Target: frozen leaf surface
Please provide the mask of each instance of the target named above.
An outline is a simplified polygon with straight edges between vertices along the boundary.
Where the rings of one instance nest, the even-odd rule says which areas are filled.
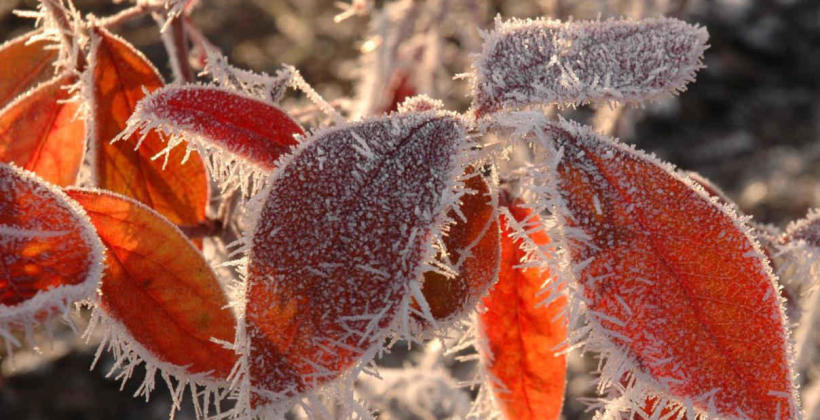
[[[500,217],[502,226],[501,259],[498,281],[483,302],[487,310],[479,315],[480,331],[484,338],[487,348],[481,355],[486,369],[494,379],[491,384],[496,399],[506,419],[559,419],[562,408],[566,378],[566,356],[556,356],[559,346],[567,337],[566,318],[562,315],[566,306],[566,296],[548,297],[541,294],[542,286],[550,280],[550,272],[537,267],[524,268],[526,253],[520,246],[520,240],[513,236],[514,230],[503,213]],[[510,213],[523,231],[529,232],[530,239],[540,247],[551,241],[542,228],[540,217],[529,209],[517,204],[509,207]],[[541,304],[546,299],[550,302],[546,305]]]
[[[195,152],[186,157],[186,151],[183,146],[163,155],[165,144],[155,132],[149,132],[142,139],[136,134],[115,143],[110,143],[126,126],[126,122],[135,109],[137,102],[145,96],[143,89],[154,91],[162,86],[162,80],[154,67],[136,50],[126,42],[102,29],[96,28],[93,34],[90,67],[86,75],[92,104],[89,132],[97,184],[101,188],[134,198],[148,205],[177,225],[195,225],[204,220],[209,188],[205,167],[199,156]],[[160,154],[163,159],[151,160]]]
[[[173,224],[141,203],[119,195],[101,191],[70,189],[65,192],[84,207],[107,250],[105,275],[101,288],[101,309],[127,332],[132,341],[136,341],[147,353],[136,356],[155,365],[169,364],[174,367],[168,373],[184,377],[195,374],[207,374],[214,379],[225,380],[236,360],[234,353],[211,339],[233,342],[236,320],[227,306],[228,300],[215,275],[201,254]]]
[[[0,333],[8,349],[13,344],[19,345],[13,337],[8,334],[8,329],[28,328],[45,316],[64,311],[75,301],[91,297],[98,287],[102,271],[103,249],[85,213],[81,208],[58,189],[49,185],[33,174],[13,166],[0,163]]]
[[[223,151],[239,156],[266,171],[271,171],[280,156],[290,151],[298,143],[293,135],[304,135],[302,128],[279,108],[256,99],[218,88],[200,86],[165,87],[140,102],[132,119],[132,126],[136,125],[144,130],[156,129],[172,136],[171,147],[185,140],[194,140],[200,149]]]
[[[790,243],[798,241],[804,241],[809,246],[820,249],[820,209],[814,209],[809,212],[805,218],[791,223],[787,228],[781,240],[784,243]]]
[[[470,167],[465,174],[465,187],[472,191],[462,196],[458,211],[451,209],[450,218],[456,222],[444,233],[443,242],[445,254],[439,253],[438,260],[448,272],[429,271],[424,274],[422,291],[431,313],[436,322],[445,325],[471,311],[496,279],[499,263],[500,238],[495,199],[491,195],[490,188],[483,176]],[[422,325],[429,325],[417,303],[414,301],[414,319]]]
[[[784,316],[774,279],[762,253],[750,233],[729,207],[718,205],[668,166],[645,154],[566,121],[546,126],[545,132],[563,152],[557,166],[557,188],[564,205],[559,210],[566,223],[584,232],[584,237],[568,241],[571,259],[592,328],[634,363],[634,370],[651,378],[652,386],[680,401],[691,401],[696,408],[722,418],[799,418],[799,412],[793,387]]]
[[[58,48],[49,48],[49,42],[44,40],[31,41],[32,37],[38,33],[34,31],[0,45],[0,85],[0,109],[4,107],[16,97],[24,93],[41,82],[45,81],[54,75],[54,64],[58,57]]]
[[[637,21],[617,20],[561,22],[551,19],[496,21],[495,31],[486,36],[483,50],[474,65],[473,108],[477,115],[484,115],[504,108],[543,104],[582,104],[595,101],[639,102],[665,93],[683,90],[686,84],[694,79],[694,74],[701,66],[700,62],[708,37],[706,30],[672,18],[654,18]]]
[[[46,181],[61,186],[67,186],[74,183],[84,156],[85,142],[85,122],[80,118],[76,118],[79,105],[78,101],[66,102],[72,96],[66,89],[76,81],[71,75],[56,78],[39,86],[7,106],[0,114],[0,161],[14,163],[23,168],[36,173]]]
[[[276,403],[334,379],[370,350],[380,345],[386,329],[393,324],[402,302],[409,298],[409,290],[419,282],[428,260],[434,257],[431,243],[441,226],[446,210],[456,203],[456,179],[464,170],[458,159],[466,144],[462,123],[449,113],[428,112],[400,114],[326,130],[303,142],[273,175],[269,193],[257,221],[252,240],[246,295],[246,325],[250,348],[249,361],[250,384],[266,402]]]

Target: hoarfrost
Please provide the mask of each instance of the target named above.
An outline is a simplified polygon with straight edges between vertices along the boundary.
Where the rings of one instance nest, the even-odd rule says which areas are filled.
[[[474,63],[473,86],[473,110],[480,116],[508,107],[557,104],[576,105],[599,101],[632,103],[654,98],[665,93],[682,91],[687,83],[693,81],[695,72],[702,67],[700,60],[705,49],[708,35],[705,29],[670,18],[655,18],[638,21],[619,20],[562,22],[549,19],[501,21],[499,17],[496,21],[495,31],[487,34],[483,50]]]
[[[344,371],[360,372],[381,346],[381,340],[391,331],[408,331],[406,315],[411,291],[419,282],[427,261],[434,259],[433,245],[446,221],[445,212],[457,203],[463,188],[457,180],[471,155],[461,121],[453,115],[441,112],[404,113],[323,130],[301,143],[273,174],[252,236],[245,295],[246,306],[240,312],[247,337],[240,336],[237,344],[244,352],[244,365],[236,377],[241,390],[240,403],[254,410],[266,406],[275,408],[314,396],[318,386],[334,381]]]

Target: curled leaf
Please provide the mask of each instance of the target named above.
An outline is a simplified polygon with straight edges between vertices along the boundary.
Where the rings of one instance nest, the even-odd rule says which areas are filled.
[[[0,335],[10,353],[11,346],[20,344],[8,330],[25,329],[29,334],[32,326],[46,317],[66,310],[73,302],[91,297],[97,289],[102,271],[103,248],[84,211],[57,188],[49,185],[33,174],[13,166],[0,163]]]
[[[45,81],[54,75],[54,64],[58,57],[58,48],[50,48],[49,42],[44,40],[31,40],[39,32],[33,31],[0,45],[0,96],[0,109],[4,107],[14,99],[39,83]]]
[[[797,418],[799,414],[788,348],[788,334],[777,285],[764,256],[750,232],[729,207],[717,204],[668,166],[651,157],[571,123],[561,122],[547,125],[545,132],[562,151],[557,166],[557,191],[564,205],[557,210],[570,226],[584,233],[567,244],[578,285],[588,311],[592,338],[609,356],[619,355],[617,372],[631,369],[640,379],[636,385],[690,404],[709,415],[724,418]]]
[[[686,84],[694,80],[694,74],[701,66],[700,62],[708,37],[706,30],[672,18],[654,18],[637,21],[618,20],[561,22],[551,19],[496,21],[495,31],[486,36],[483,50],[474,64],[475,71],[473,83],[473,110],[480,116],[508,107],[518,107],[530,105],[569,104],[582,104],[597,101],[639,102],[665,93],[683,90]]]
[[[499,261],[499,230],[495,200],[486,181],[481,174],[471,167],[465,173],[465,187],[473,192],[463,195],[457,212],[454,208],[450,213],[450,218],[455,221],[446,231],[442,239],[444,247],[437,257],[440,264],[448,268],[448,272],[430,271],[424,273],[422,291],[431,313],[437,324],[446,325],[459,318],[473,309],[481,297],[485,295],[496,278]],[[417,302],[413,301],[414,319],[422,329],[430,326]]]
[[[495,398],[507,419],[560,419],[566,379],[566,356],[555,356],[556,352],[567,337],[566,318],[562,315],[566,306],[566,296],[551,297],[543,296],[541,291],[544,284],[550,281],[551,273],[538,267],[524,268],[526,254],[520,245],[521,240],[514,237],[515,230],[508,219],[509,215],[515,218],[513,225],[520,225],[519,234],[528,235],[531,241],[540,246],[545,245],[551,241],[542,228],[540,216],[519,204],[502,203],[509,208],[509,213],[500,215],[502,229],[501,252],[501,265],[497,282],[490,293],[483,301],[486,311],[479,314],[479,330],[487,347],[482,353],[482,360],[493,379],[491,383]],[[544,304],[545,299],[549,299],[548,304]]]
[[[208,200],[209,187],[204,164],[196,152],[188,155],[184,147],[166,151],[164,143],[155,132],[148,132],[143,138],[133,135],[112,144],[118,134],[126,128],[126,122],[134,111],[138,101],[145,96],[145,90],[154,91],[163,85],[162,79],[151,63],[140,53],[125,41],[100,28],[95,28],[93,32],[89,67],[86,79],[92,104],[89,122],[89,134],[97,185],[101,188],[134,198],[156,210],[175,224],[193,226],[205,220],[205,210]],[[155,161],[153,157],[165,157]]]
[[[456,180],[463,170],[456,157],[465,150],[465,132],[460,121],[449,113],[427,112],[399,114],[323,131],[302,143],[273,175],[270,189],[253,233],[246,291],[246,321],[250,384],[263,402],[278,403],[335,379],[367,353],[375,351],[402,305],[408,305],[409,295],[427,267],[423,263],[434,256],[431,244],[444,220],[445,211],[454,205]]]
[[[214,341],[233,342],[236,320],[227,306],[228,301],[214,273],[196,247],[169,221],[139,202],[110,192],[78,189],[70,189],[65,192],[80,204],[87,212],[106,248],[107,258],[99,305],[103,319],[97,319],[108,326],[107,337],[100,346],[108,345],[121,360],[132,366],[144,360],[151,379],[156,368],[179,379],[201,384],[224,383],[237,358],[233,351]],[[143,393],[147,395],[151,389],[144,386]]]
[[[66,89],[76,81],[72,76],[63,76],[51,80],[15,100],[0,112],[0,161],[9,162],[36,173],[46,181],[61,186],[72,185],[75,181],[85,152],[85,122],[76,116],[80,104],[76,101],[66,102],[72,96]]]

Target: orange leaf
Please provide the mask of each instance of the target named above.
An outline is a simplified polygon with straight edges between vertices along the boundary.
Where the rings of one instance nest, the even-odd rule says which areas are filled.
[[[305,141],[272,177],[271,188],[254,231],[248,271],[246,319],[250,350],[250,384],[264,402],[276,404],[333,379],[355,364],[366,352],[380,345],[405,296],[422,273],[424,259],[431,254],[430,241],[447,208],[453,204],[445,198],[464,169],[456,164],[456,156],[466,147],[462,123],[450,114],[429,112],[399,114],[326,130]]]
[[[58,48],[46,49],[50,42],[42,40],[28,43],[32,36],[38,34],[38,31],[33,31],[0,45],[0,96],[0,110],[15,98],[39,83],[51,78],[54,74],[54,63],[58,56]]]
[[[84,156],[85,142],[85,123],[81,118],[77,118],[78,102],[64,102],[72,96],[66,89],[76,81],[71,75],[52,79],[14,101],[0,115],[0,161],[14,163],[41,176],[45,181],[61,186],[67,186],[74,183]]]
[[[714,204],[705,193],[675,173],[673,169],[644,154],[571,123],[563,122],[546,126],[546,131],[563,151],[557,167],[558,190],[565,205],[560,211],[569,225],[585,232],[585,238],[567,242],[594,332],[632,360],[634,370],[650,376],[660,389],[680,401],[690,401],[699,409],[719,417],[792,418],[799,416],[787,347],[787,331],[776,283],[759,247],[729,207]]]
[[[126,128],[126,122],[133,112],[138,101],[145,96],[144,89],[150,92],[163,86],[162,79],[150,62],[127,42],[100,28],[96,28],[93,33],[90,66],[92,88],[91,145],[95,153],[94,160],[98,187],[137,199],[148,205],[177,225],[196,225],[205,220],[205,210],[208,200],[208,181],[204,165],[198,154],[192,153],[186,162],[182,163],[186,153],[185,148],[176,148],[167,153],[167,167],[163,159],[150,160],[165,149],[164,143],[155,132],[148,132],[138,150],[134,150],[140,137],[136,134],[114,144],[110,141]]]
[[[137,201],[108,192],[76,189],[69,189],[65,192],[84,207],[107,249],[106,271],[101,288],[101,308],[107,315],[125,328],[130,336],[151,353],[138,355],[144,360],[168,363],[189,374],[210,372],[210,376],[219,380],[225,380],[236,360],[234,353],[211,341],[212,338],[230,342],[234,340],[235,318],[227,308],[228,301],[214,273],[198,250],[182,234],[177,228],[161,216]]]
[[[465,187],[475,192],[463,196],[459,208],[461,216],[452,209],[448,216],[456,221],[445,234],[443,241],[448,254],[446,262],[457,271],[456,277],[450,278],[438,272],[429,271],[424,274],[422,291],[435,320],[445,325],[458,318],[474,308],[480,298],[485,295],[496,278],[499,260],[499,230],[495,204],[488,185],[481,174],[470,166],[465,173]],[[429,324],[422,315],[418,305],[414,300],[413,307],[417,312],[412,314],[422,329]]]
[[[488,352],[482,352],[482,358],[490,374],[497,380],[492,381],[492,389],[507,419],[560,419],[566,378],[566,356],[555,356],[556,348],[568,337],[565,317],[561,315],[566,308],[566,297],[561,296],[544,306],[537,305],[546,298],[540,294],[543,284],[550,279],[550,273],[536,268],[518,268],[526,254],[512,234],[514,230],[502,212],[501,263],[497,282],[487,297],[483,301],[487,311],[479,314],[479,329],[486,340]],[[518,203],[508,208],[518,224],[523,224],[522,229],[529,231],[540,226],[541,220],[538,215]],[[529,234],[531,240],[538,245],[545,245],[551,241],[542,229]]]
[[[41,317],[66,308],[74,301],[92,296],[97,289],[102,271],[103,249],[86,215],[80,207],[59,190],[49,185],[34,174],[0,162],[0,332],[10,328],[27,328],[38,321]],[[10,335],[4,333],[2,338],[13,341]]]

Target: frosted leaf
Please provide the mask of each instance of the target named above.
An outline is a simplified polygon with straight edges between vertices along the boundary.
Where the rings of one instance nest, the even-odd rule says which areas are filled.
[[[103,335],[97,353],[97,360],[104,349],[112,351],[115,361],[108,374],[125,383],[137,368],[144,364],[146,373],[135,395],[143,396],[147,399],[152,391],[157,372],[167,382],[174,398],[172,411],[179,409],[182,392],[189,387],[194,394],[198,413],[209,408],[208,400],[220,399],[237,358],[234,352],[225,348],[224,343],[231,341],[235,334],[236,319],[227,307],[228,300],[215,275],[198,249],[169,221],[143,204],[123,196],[100,190],[67,189],[66,193],[84,208],[106,248],[106,267],[98,299],[93,300],[94,310],[86,335],[99,330]],[[171,382],[171,377],[179,382],[175,387]],[[200,395],[205,400],[199,403]]]
[[[37,174],[47,182],[60,186],[72,185],[76,181],[85,153],[85,122],[77,116],[80,105],[68,88],[77,81],[73,76],[61,76],[41,84],[37,87],[18,97],[0,112],[0,161],[14,163]]]
[[[799,414],[784,315],[776,281],[759,246],[746,225],[729,206],[722,205],[659,160],[570,122],[546,123],[542,136],[551,139],[558,152],[554,171],[558,214],[570,229],[578,229],[584,233],[566,242],[578,289],[576,297],[586,306],[589,337],[610,359],[602,368],[605,384],[632,372],[636,377],[634,387],[667,396],[707,414],[724,418],[798,418]],[[643,392],[635,392],[633,402],[643,405]]]
[[[338,377],[344,371],[374,355],[388,331],[407,323],[407,309],[411,290],[418,291],[420,278],[435,252],[432,246],[445,222],[445,212],[458,202],[459,184],[456,179],[464,170],[463,156],[468,154],[464,128],[456,116],[440,112],[400,114],[320,131],[299,145],[274,173],[252,237],[245,296],[244,326],[247,332],[246,347],[247,386],[254,391],[242,393],[254,409],[266,405],[279,406]]]
[[[816,248],[820,248],[820,209],[813,209],[808,212],[807,216],[803,219],[790,223],[781,241],[787,243],[798,241],[805,241],[806,245]]]
[[[6,353],[11,354],[12,347],[22,345],[10,332],[14,330],[25,330],[27,340],[31,342],[33,326],[54,315],[65,315],[75,302],[92,297],[96,291],[102,274],[103,247],[85,212],[59,189],[46,183],[34,174],[0,162],[0,340],[5,346]]]
[[[556,355],[567,338],[566,311],[567,301],[564,291],[548,291],[543,286],[554,281],[552,273],[526,259],[526,253],[520,245],[526,239],[545,246],[551,241],[546,234],[540,217],[519,200],[513,203],[506,197],[502,197],[501,226],[502,231],[500,268],[497,281],[490,295],[481,300],[486,310],[478,314],[478,328],[484,344],[480,349],[482,367],[492,379],[483,385],[491,389],[497,406],[507,419],[559,419],[563,403],[567,369],[565,355]]]
[[[198,225],[206,219],[205,212],[209,197],[209,185],[206,168],[200,156],[185,148],[167,149],[157,133],[149,132],[142,136],[119,137],[140,99],[163,86],[162,78],[151,62],[128,42],[102,28],[95,27],[91,33],[88,67],[82,76],[83,100],[87,107],[87,142],[89,147],[88,160],[92,169],[93,180],[97,187],[134,198],[148,205],[177,225],[192,226]]]
[[[694,80],[695,72],[702,67],[700,60],[705,49],[708,35],[705,29],[671,18],[655,18],[638,21],[617,20],[564,22],[544,18],[535,20],[496,20],[495,30],[486,36],[483,49],[474,64],[473,85],[473,108],[478,117],[508,107],[557,104],[574,105],[597,101],[638,102],[653,98],[664,93],[682,91],[686,84]]]
[[[441,330],[449,327],[473,312],[480,299],[486,295],[498,276],[500,239],[496,197],[489,184],[482,174],[470,166],[463,176],[465,189],[470,192],[464,194],[458,207],[450,210],[449,216],[455,222],[445,228],[436,260],[436,270],[425,272],[421,290],[430,312],[435,321],[435,326],[427,319],[424,311],[414,299],[412,306],[413,329],[420,332],[428,332],[435,327]]]
[[[24,93],[38,84],[47,80],[54,75],[54,65],[58,57],[58,47],[47,40],[35,39],[43,33],[34,31],[0,44],[0,63],[14,63],[14,65],[6,65],[0,66],[0,109],[2,109],[19,95]]]
[[[187,144],[208,158],[210,173],[227,188],[232,185],[240,185],[245,192],[259,186],[274,167],[280,156],[290,151],[297,142],[296,136],[304,134],[303,129],[278,107],[248,96],[213,87],[193,85],[180,87],[174,86],[165,87],[141,100],[128,120],[128,128],[117,137],[126,139],[138,132],[144,135],[153,131],[165,134],[167,142],[164,152],[172,150],[181,144]]]

